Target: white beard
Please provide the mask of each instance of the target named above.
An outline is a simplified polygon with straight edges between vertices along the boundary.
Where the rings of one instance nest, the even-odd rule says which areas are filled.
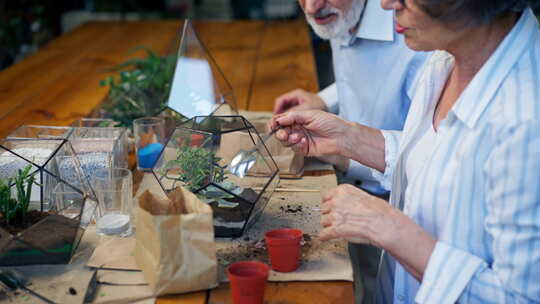
[[[349,10],[345,12],[333,7],[329,6],[323,9],[325,14],[335,13],[337,16],[336,20],[326,25],[320,25],[316,23],[313,15],[306,14],[306,19],[316,34],[323,39],[328,40],[343,36],[348,34],[350,29],[354,27],[358,23],[365,5],[366,0],[352,0],[351,6]]]

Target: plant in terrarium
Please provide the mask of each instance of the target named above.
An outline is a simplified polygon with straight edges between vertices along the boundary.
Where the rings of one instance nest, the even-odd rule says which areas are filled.
[[[118,77],[110,76],[100,82],[100,86],[109,86],[108,100],[104,105],[104,109],[112,119],[120,123],[120,126],[131,127],[132,123],[134,119],[146,116],[154,116],[166,108],[167,100],[174,72],[177,55],[170,55],[160,56],[149,49],[144,47],[136,47],[132,52],[144,50],[147,56],[144,58],[134,58],[126,61],[111,69],[111,70],[120,72]]]
[[[26,217],[31,198],[32,186],[35,182],[35,174],[30,174],[32,167],[31,165],[27,165],[24,169],[19,169],[17,175],[13,178],[4,179],[0,177],[0,210],[1,220],[0,225],[5,227],[9,232],[21,230],[34,222]],[[16,197],[13,197],[13,194],[11,185],[15,186]],[[41,217],[38,211],[37,218]]]
[[[161,187],[166,192],[170,192],[180,185],[194,193],[203,201],[209,204],[213,211],[214,225],[214,232],[217,237],[237,237],[254,224],[261,214],[278,182],[277,175],[277,166],[264,146],[256,146],[260,139],[255,129],[243,117],[235,116],[202,116],[193,118],[174,130],[153,169],[154,176]],[[246,175],[237,174],[232,170],[233,158],[242,150],[247,150],[255,148],[256,152],[255,163]]]
[[[237,195],[241,194],[244,189],[227,180],[227,171],[226,167],[220,165],[221,158],[216,156],[214,152],[208,149],[201,147],[185,145],[177,150],[176,159],[171,160],[166,164],[163,174],[165,178],[179,181],[190,191],[195,193],[203,201],[207,203],[217,202],[219,207],[236,207],[238,203],[227,201],[236,197],[220,189],[214,185],[208,185],[209,181],[217,184],[222,188]],[[177,168],[176,174],[171,175],[171,168]],[[202,146],[206,145],[210,139],[208,138],[203,142]]]

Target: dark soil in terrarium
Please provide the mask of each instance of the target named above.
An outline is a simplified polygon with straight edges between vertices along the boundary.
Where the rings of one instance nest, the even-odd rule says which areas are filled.
[[[50,214],[46,212],[41,212],[36,210],[32,210],[27,212],[24,218],[22,223],[12,224],[13,225],[8,225],[3,217],[0,217],[0,227],[12,234],[16,234],[24,230],[38,222]]]
[[[25,224],[25,228],[15,226],[11,228],[10,232],[14,235],[18,233],[17,238],[6,240],[0,240],[0,243],[4,244],[0,250],[0,265],[20,265],[43,264],[56,264],[69,262],[73,247],[77,245],[76,241],[82,234],[79,227],[79,221],[59,215],[36,211],[31,211],[27,213]],[[2,228],[8,230],[9,226],[5,226],[0,224]]]
[[[228,207],[219,207],[217,202],[210,203],[213,212],[214,220],[214,231],[216,237],[236,237],[241,236],[244,227],[252,208],[254,208],[258,195],[254,190],[247,188],[239,195],[245,199],[236,198],[226,199],[227,201],[238,204],[237,206],[232,208]],[[248,201],[252,202],[254,203],[248,203]]]

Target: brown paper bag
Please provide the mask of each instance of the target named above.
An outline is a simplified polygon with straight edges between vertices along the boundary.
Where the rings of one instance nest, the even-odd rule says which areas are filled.
[[[182,293],[212,288],[218,286],[216,249],[214,241],[213,220],[211,207],[199,200],[193,193],[179,187],[177,190],[168,195],[168,199],[159,197],[151,191],[145,191],[139,199],[139,209],[136,216],[136,236],[135,259],[145,278],[155,295]]]

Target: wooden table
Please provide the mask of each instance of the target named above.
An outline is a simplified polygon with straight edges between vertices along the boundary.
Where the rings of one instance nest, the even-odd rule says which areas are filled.
[[[142,21],[138,22],[96,22],[88,23],[53,41],[33,55],[0,73],[0,137],[5,136],[19,126],[25,124],[68,125],[75,120],[89,115],[105,98],[108,89],[99,86],[99,81],[112,74],[105,70],[130,58],[128,51],[134,47],[144,45],[161,54],[172,51],[181,29],[182,21]],[[312,91],[318,90],[313,54],[306,24],[301,20],[268,22],[255,21],[213,22],[195,22],[195,28],[232,85],[239,108],[255,111],[271,111],[275,97],[291,89],[302,88]],[[352,283],[346,282],[286,282],[288,283],[268,283],[265,299],[266,303],[353,303]],[[231,303],[228,284],[223,284],[215,290],[159,298],[157,303]]]

